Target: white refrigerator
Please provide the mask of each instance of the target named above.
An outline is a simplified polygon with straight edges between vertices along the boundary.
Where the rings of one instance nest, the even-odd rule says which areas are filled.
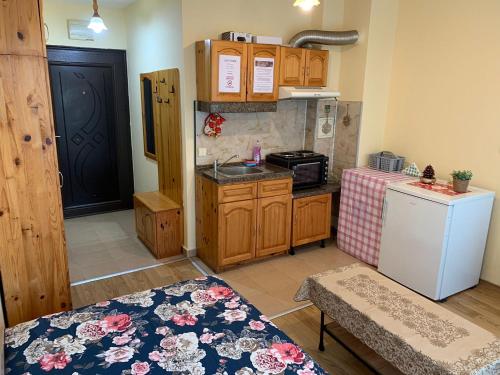
[[[407,181],[388,185],[384,202],[381,247],[378,268],[379,272],[415,291],[434,300],[442,300],[456,293],[472,287],[478,284],[488,232],[494,198],[494,192],[472,187],[469,193],[452,196],[410,185]]]

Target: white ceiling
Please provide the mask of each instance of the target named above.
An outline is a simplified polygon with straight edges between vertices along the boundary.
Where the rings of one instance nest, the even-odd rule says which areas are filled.
[[[98,0],[98,5],[103,7],[118,8],[123,8],[129,5],[134,2],[136,1],[134,0]],[[92,0],[66,0],[64,1],[68,3],[83,4],[89,4],[90,7],[92,7]]]

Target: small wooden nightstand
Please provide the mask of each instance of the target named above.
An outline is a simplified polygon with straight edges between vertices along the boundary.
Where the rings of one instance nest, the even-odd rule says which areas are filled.
[[[136,223],[136,230],[139,238],[150,250],[157,259],[170,257],[182,254],[183,234],[183,214],[181,206],[159,192],[148,192],[134,194],[134,203]]]

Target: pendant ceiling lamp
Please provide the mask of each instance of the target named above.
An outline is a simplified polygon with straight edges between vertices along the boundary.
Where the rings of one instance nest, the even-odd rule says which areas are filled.
[[[98,7],[97,0],[93,0],[93,8],[94,12],[92,17],[89,23],[88,28],[93,30],[96,33],[100,33],[104,30],[107,30],[107,28],[103,21],[98,12]]]
[[[319,0],[295,0],[293,7],[299,7],[306,11],[310,11],[313,7],[321,5]]]

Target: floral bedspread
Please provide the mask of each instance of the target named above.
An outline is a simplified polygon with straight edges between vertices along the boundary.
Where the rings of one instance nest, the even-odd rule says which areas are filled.
[[[266,374],[297,374],[302,375],[327,374],[315,362],[254,307],[222,281],[214,277],[204,277],[146,291],[102,302],[70,312],[59,313],[21,324],[5,331],[5,351],[6,371],[7,375],[56,373],[63,374],[129,374],[136,375],[172,373],[201,375],[206,374],[235,374],[239,375]]]

